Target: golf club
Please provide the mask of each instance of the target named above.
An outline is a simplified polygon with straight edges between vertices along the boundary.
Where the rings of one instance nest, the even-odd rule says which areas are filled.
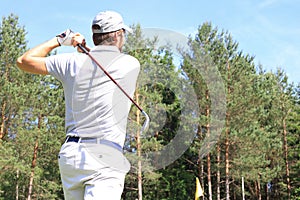
[[[150,119],[147,113],[131,98],[126,92],[114,79],[100,64],[89,52],[85,47],[80,44],[77,45],[83,52],[84,53],[89,56],[92,61],[97,64],[97,65],[110,79],[123,93],[141,112],[145,117],[145,120],[143,125],[140,131],[140,134],[142,134],[142,132],[146,131],[146,130],[149,126]]]

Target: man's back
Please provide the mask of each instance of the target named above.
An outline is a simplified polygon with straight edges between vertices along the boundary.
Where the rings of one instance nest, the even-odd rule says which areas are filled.
[[[131,103],[130,101],[121,91],[104,73],[101,69],[86,56],[73,54],[71,58],[67,59],[48,59],[47,66],[49,73],[58,78],[63,84],[65,92],[66,108],[66,130],[68,135],[83,137],[95,137],[115,142],[122,146],[125,139],[127,118]],[[124,90],[131,96],[133,96],[139,71],[139,62],[131,56],[120,53],[116,47],[112,46],[105,46],[101,45],[90,52],[90,53]],[[56,68],[64,66],[61,62],[67,62],[64,73],[59,73],[65,75],[57,77],[58,69]]]

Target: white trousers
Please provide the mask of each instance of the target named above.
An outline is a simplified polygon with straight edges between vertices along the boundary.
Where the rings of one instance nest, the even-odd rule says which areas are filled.
[[[59,155],[59,166],[64,193],[65,200],[120,200],[124,186],[125,175],[129,171],[130,165],[128,161],[122,153],[114,148],[103,144],[77,143],[73,142],[69,142],[62,145]]]

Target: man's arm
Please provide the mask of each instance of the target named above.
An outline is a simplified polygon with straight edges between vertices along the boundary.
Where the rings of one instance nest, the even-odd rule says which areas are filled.
[[[35,47],[29,50],[17,59],[17,65],[20,69],[30,73],[47,75],[48,73],[46,66],[45,61],[47,54],[51,52],[52,50],[60,45],[58,42],[56,37]]]
[[[78,45],[76,44],[81,44],[86,47],[89,50],[90,50],[86,45],[86,43],[84,38],[80,33],[76,33],[72,32],[69,28],[66,31],[48,41],[37,46],[29,50],[17,59],[17,65],[20,69],[30,73],[47,75],[48,73],[47,68],[45,62],[47,54],[49,53],[55,48],[62,45],[75,47]]]

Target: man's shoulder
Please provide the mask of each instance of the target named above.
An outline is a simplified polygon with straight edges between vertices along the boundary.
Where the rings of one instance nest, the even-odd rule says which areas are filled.
[[[48,56],[46,59],[50,59],[51,61],[51,59],[58,60],[62,61],[75,60],[84,56],[84,54],[83,53],[73,52],[71,53],[61,53]]]
[[[128,54],[126,54],[122,53],[122,58],[121,56],[122,59],[127,61],[131,63],[129,64],[133,64],[140,65],[140,64],[139,60],[135,57]]]

